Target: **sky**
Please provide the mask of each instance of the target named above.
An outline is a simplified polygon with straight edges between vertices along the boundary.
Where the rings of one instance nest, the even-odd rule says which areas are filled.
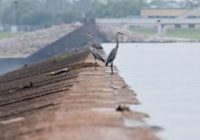
[[[179,2],[181,1],[185,1],[183,0],[173,0]],[[153,0],[149,0],[147,1],[151,1]]]

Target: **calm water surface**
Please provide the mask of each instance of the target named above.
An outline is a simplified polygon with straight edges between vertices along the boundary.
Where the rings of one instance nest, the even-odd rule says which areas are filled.
[[[8,72],[18,69],[23,66],[23,63],[19,61],[21,60],[16,59],[15,61],[15,59],[11,60],[6,60],[8,59],[3,60],[5,59],[0,59],[0,76]]]
[[[149,114],[152,117],[146,121],[151,125],[157,125],[163,127],[163,131],[159,133],[160,137],[164,140],[200,140],[200,43],[184,43],[162,44],[152,44],[146,43],[144,44],[120,44],[118,54],[115,63],[119,69],[121,74],[129,85],[135,90],[138,95],[138,97],[142,104],[134,108]],[[116,45],[114,44],[103,44],[107,53]]]

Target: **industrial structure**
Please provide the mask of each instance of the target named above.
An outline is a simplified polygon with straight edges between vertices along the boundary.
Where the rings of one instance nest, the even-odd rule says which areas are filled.
[[[144,8],[142,9],[141,10],[141,18],[146,19],[154,19],[162,21],[174,21],[174,23],[176,24],[172,24],[167,27],[184,28],[200,28],[200,22],[197,21],[200,21],[200,10],[199,8],[195,9],[191,9],[177,8]],[[163,26],[167,25],[163,23],[162,26]],[[182,23],[178,21],[180,21],[181,19]],[[177,20],[177,23],[175,23],[176,22]]]
[[[164,19],[168,18],[172,19],[177,18],[181,18],[179,17],[192,19],[199,18],[200,20],[200,9],[192,9],[176,8],[144,8],[142,9],[141,10],[141,17],[144,18],[151,18],[149,19],[156,18],[160,18]]]

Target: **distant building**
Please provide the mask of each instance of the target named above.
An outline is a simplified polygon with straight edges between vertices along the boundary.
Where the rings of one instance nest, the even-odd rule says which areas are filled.
[[[200,20],[200,10],[198,9],[191,9],[175,8],[143,8],[141,11],[141,17],[146,18],[153,19],[151,18],[162,19],[170,18],[170,19],[182,17],[185,18],[193,18],[191,19],[199,18]]]
[[[188,23],[188,24],[184,22],[184,19],[191,20],[198,19],[196,20],[200,21],[200,10],[199,8],[195,9],[176,8],[143,8],[141,11],[141,17],[145,19],[150,19],[161,20],[161,21],[165,19],[174,19],[174,20],[178,19],[182,19],[183,22],[182,23],[178,23],[173,25],[174,24],[169,25],[168,23],[167,27],[182,28],[200,28],[200,22],[194,22]],[[165,26],[165,24],[162,24],[162,26]]]

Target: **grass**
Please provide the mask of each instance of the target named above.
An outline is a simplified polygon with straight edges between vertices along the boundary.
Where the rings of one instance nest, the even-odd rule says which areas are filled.
[[[166,36],[171,37],[185,38],[190,39],[196,39],[200,40],[200,29],[197,29],[191,28],[189,29],[168,29],[166,35]]]
[[[200,40],[200,29],[190,28],[185,29],[179,28],[181,29],[167,29],[167,31],[165,35],[167,37],[185,38],[188,39],[195,39]],[[157,29],[155,28],[132,28],[130,29],[134,32],[139,33],[146,35],[156,35],[157,31]]]
[[[17,33],[4,32],[0,32],[0,40],[5,38],[9,38],[13,37],[17,35]]]
[[[55,57],[56,62],[57,61],[61,61],[71,56],[72,55],[74,54],[71,52],[66,52],[62,53],[62,54]]]
[[[146,35],[155,35],[157,32],[158,31],[154,28],[131,28],[132,31],[138,33],[140,33]]]

